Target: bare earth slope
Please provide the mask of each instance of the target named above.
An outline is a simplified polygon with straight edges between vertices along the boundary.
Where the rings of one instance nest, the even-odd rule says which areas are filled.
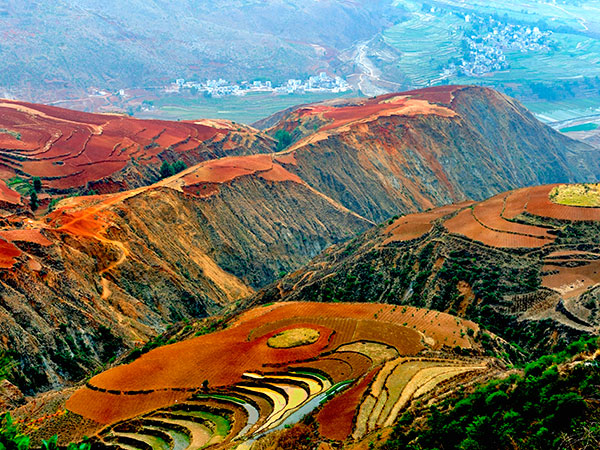
[[[160,162],[182,160],[189,166],[205,160],[231,155],[271,152],[275,143],[269,137],[249,127],[220,120],[207,120],[176,122],[152,120],[137,120],[124,115],[93,114],[42,105],[4,100],[0,100],[0,177],[5,179],[15,176],[27,178],[36,176],[41,178],[43,186],[50,192],[79,192],[92,189],[103,193],[134,188],[158,180]]]
[[[489,89],[474,87],[441,86],[405,93],[391,94],[364,100],[343,100],[300,107],[282,118],[272,130],[285,129],[298,139],[287,151],[286,168],[297,174],[312,186],[369,219],[380,222],[399,212],[413,212],[442,204],[460,201],[470,198],[481,200],[504,190],[522,186],[554,182],[595,181],[600,175],[600,160],[598,150],[565,137],[539,122],[515,100]]]
[[[120,193],[64,199],[54,212],[38,219],[7,218],[0,222],[0,312],[2,333],[7,339],[4,344],[19,356],[23,384],[33,389],[81,377],[86,370],[120,350],[120,339],[126,345],[147,340],[168,323],[187,317],[202,317],[216,312],[233,301],[250,294],[254,288],[303,263],[333,243],[347,239],[358,231],[367,229],[371,223],[311,189],[295,176],[274,163],[268,154],[243,158],[228,158],[199,165],[154,185]],[[101,326],[108,327],[111,333],[102,332]]]

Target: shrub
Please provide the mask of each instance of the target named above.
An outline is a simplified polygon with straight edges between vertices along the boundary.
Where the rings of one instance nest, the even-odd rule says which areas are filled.
[[[11,413],[6,413],[2,419],[0,427],[0,448],[3,450],[27,450],[29,447],[29,437],[20,433],[10,414]]]

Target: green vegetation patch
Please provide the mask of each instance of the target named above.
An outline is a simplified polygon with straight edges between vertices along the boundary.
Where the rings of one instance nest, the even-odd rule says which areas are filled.
[[[559,130],[564,133],[570,132],[591,131],[597,129],[599,125],[595,123],[582,123],[584,124],[580,124],[563,128]]]
[[[275,335],[268,339],[267,344],[269,347],[276,348],[291,348],[311,344],[315,342],[320,338],[320,331],[310,328],[295,328],[293,329],[287,330]]]
[[[551,200],[555,203],[568,206],[591,207],[600,207],[600,183],[594,184],[583,184],[561,185],[554,188],[549,195]]]
[[[2,128],[0,128],[0,134],[7,134],[11,136],[17,140],[21,140],[21,137],[22,139],[21,133],[15,131]]]
[[[507,449],[594,448],[600,438],[600,429],[597,422],[597,407],[593,400],[597,395],[597,387],[600,382],[600,373],[597,360],[584,356],[580,352],[590,355],[598,348],[598,337],[582,339],[571,344],[564,350],[551,355],[546,355],[527,365],[521,373],[514,373],[503,379],[490,381],[469,393],[461,392],[430,408],[425,421],[416,421],[417,417],[410,412],[405,413],[398,421],[390,438],[381,448],[387,450],[400,448],[421,449]],[[580,445],[571,446],[574,441]]]

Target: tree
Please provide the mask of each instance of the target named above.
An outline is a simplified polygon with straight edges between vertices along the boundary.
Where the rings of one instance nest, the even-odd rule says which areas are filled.
[[[42,183],[40,178],[38,177],[34,177],[33,180],[33,185],[34,189],[36,192],[40,192],[42,189]]]
[[[187,166],[183,161],[179,160],[175,162],[172,167],[174,173],[178,173],[186,169],[187,167]]]
[[[277,151],[280,151],[284,149],[290,145],[292,141],[292,137],[290,133],[286,130],[280,129],[275,132],[274,137],[278,142],[276,147]]]
[[[175,174],[174,173],[173,167],[169,162],[165,161],[164,160],[160,168],[160,174],[161,178],[166,178]]]
[[[37,194],[35,190],[32,190],[31,194],[30,195],[30,206],[33,211],[35,211],[38,207],[39,203]]]

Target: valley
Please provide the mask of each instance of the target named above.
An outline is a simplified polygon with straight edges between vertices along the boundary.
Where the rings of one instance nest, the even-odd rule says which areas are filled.
[[[397,440],[396,431],[409,415],[427,417],[431,408],[486,385],[518,375],[535,358],[598,334],[598,231],[597,185],[600,169],[596,147],[571,139],[540,123],[519,102],[495,91],[475,86],[442,86],[363,99],[341,98],[289,108],[250,127],[226,121],[204,120],[165,122],[114,115],[89,114],[7,100],[0,105],[0,170],[4,177],[0,189],[0,313],[6,371],[6,404],[37,446],[56,433],[61,444],[90,437],[93,449],[181,450],[202,447],[251,449],[300,448],[302,439],[330,450]]]

